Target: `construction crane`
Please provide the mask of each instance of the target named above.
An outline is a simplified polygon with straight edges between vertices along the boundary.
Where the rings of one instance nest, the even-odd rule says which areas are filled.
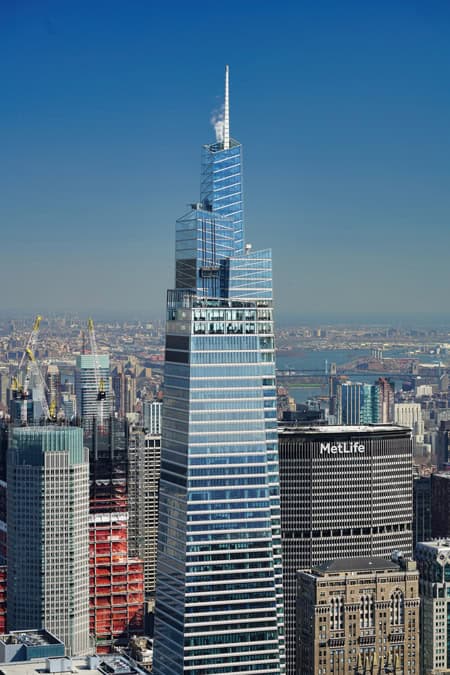
[[[43,414],[46,420],[50,420],[53,416],[50,412],[46,396],[47,386],[41,371],[39,365],[31,348],[26,348],[26,354],[29,360],[29,368],[35,385],[34,392],[35,399],[41,404]]]
[[[30,350],[34,353],[41,322],[43,316],[37,315],[33,324],[33,327],[29,337],[24,351],[22,354],[19,364],[18,373],[22,372],[27,356],[27,350]]]
[[[20,360],[17,373],[12,379],[12,395],[15,400],[19,399],[22,401],[21,410],[21,424],[26,425],[28,421],[28,413],[27,402],[32,399],[30,379],[34,381],[35,387],[36,400],[40,402],[42,407],[43,413],[46,418],[50,418],[50,413],[45,395],[46,385],[38,364],[35,358],[34,353],[42,317],[37,315],[33,324],[33,327]],[[25,376],[21,375],[25,372]]]
[[[45,420],[55,420],[57,411],[49,409],[46,394],[48,389],[40,368],[35,356],[35,349],[39,332],[42,317],[38,315],[35,320],[25,348],[20,360],[17,374],[12,379],[12,394],[14,399],[19,399],[22,401],[21,410],[21,424],[25,425],[29,422],[27,402],[32,399],[32,386],[33,384],[34,401],[40,403]]]
[[[100,427],[103,427],[104,413],[104,402],[106,398],[105,383],[101,375],[99,358],[95,332],[93,318],[88,318],[88,331],[91,353],[93,359],[95,383],[97,392],[96,400],[99,402],[99,417],[98,421]]]
[[[33,327],[24,350],[21,357],[16,375],[12,378],[12,382],[11,386],[13,399],[17,400],[21,399],[21,413],[20,418],[23,425],[27,425],[28,410],[27,401],[31,399],[30,378],[30,374],[28,366],[26,362],[27,356],[27,349],[34,350],[42,318],[39,314],[33,323]],[[25,368],[25,375],[23,378],[23,374]]]

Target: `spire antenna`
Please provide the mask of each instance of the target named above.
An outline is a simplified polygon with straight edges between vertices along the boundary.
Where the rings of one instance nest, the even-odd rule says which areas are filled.
[[[224,111],[224,120],[223,143],[224,149],[228,150],[230,146],[230,129],[229,106],[229,67],[230,66],[226,65],[225,70],[225,88]]]

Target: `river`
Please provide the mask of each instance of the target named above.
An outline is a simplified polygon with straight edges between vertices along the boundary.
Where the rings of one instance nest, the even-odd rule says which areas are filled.
[[[290,369],[297,370],[314,370],[321,371],[325,374],[327,366],[329,372],[330,363],[336,363],[338,366],[358,358],[363,358],[370,355],[370,350],[364,349],[304,350],[300,354],[297,350],[295,357],[287,352],[278,353],[276,359],[276,367],[280,370],[286,370]],[[288,390],[297,403],[303,403],[314,396],[326,396],[328,392],[328,386],[297,386],[291,385]],[[363,382],[373,384],[380,374],[362,373],[350,376],[353,381]],[[383,351],[385,357],[403,358],[411,355],[407,350],[396,349]],[[427,354],[413,355],[423,363],[438,363],[438,356]],[[400,389],[406,377],[403,373],[392,378],[395,383],[396,389]]]

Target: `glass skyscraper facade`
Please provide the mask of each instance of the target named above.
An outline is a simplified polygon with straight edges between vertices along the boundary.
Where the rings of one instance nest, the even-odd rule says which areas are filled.
[[[380,422],[380,389],[378,385],[371,385],[366,383],[352,382],[345,382],[338,385],[337,394],[338,424],[353,425],[375,424]]]
[[[93,354],[82,354],[77,356],[75,372],[75,388],[77,407],[77,416],[89,423],[91,423],[94,418],[98,419],[102,417],[101,412],[101,405],[103,408],[103,417],[109,417],[111,404],[110,383],[110,370],[109,355],[103,354],[98,354],[97,359],[99,367],[98,377],[104,382],[105,398],[103,402],[98,402],[98,386],[95,374],[95,360]]]
[[[241,673],[275,675],[285,673],[278,458],[272,296],[271,251],[254,252],[243,244],[242,146],[231,138],[225,128],[223,139],[203,149],[201,201],[192,205],[191,211],[177,222],[176,243],[176,289],[168,293],[165,374],[162,431],[160,502],[156,596],[154,675]]]

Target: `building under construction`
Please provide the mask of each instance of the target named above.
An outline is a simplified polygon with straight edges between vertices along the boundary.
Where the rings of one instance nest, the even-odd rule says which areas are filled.
[[[129,556],[128,543],[128,452],[129,430],[127,421],[110,418],[97,425],[95,419],[85,423],[85,441],[89,448],[90,464],[90,522],[89,526],[90,552],[90,632],[95,637],[97,652],[104,653],[110,651],[112,646],[126,644],[131,636],[143,633],[144,583],[143,560]]]
[[[141,559],[128,557],[128,538],[127,513],[91,514],[89,538],[90,564],[90,632],[95,636],[97,653],[109,652],[112,645],[126,645],[131,636],[143,633],[143,611],[144,595],[143,564]]]

